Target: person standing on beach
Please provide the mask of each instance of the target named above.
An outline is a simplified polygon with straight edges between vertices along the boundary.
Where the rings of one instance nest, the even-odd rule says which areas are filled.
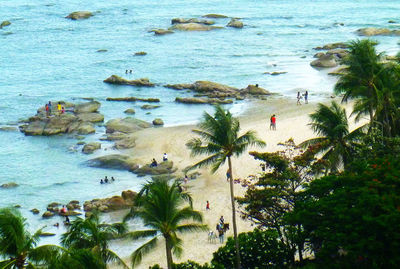
[[[306,104],[308,104],[308,93],[307,89],[304,95],[305,103]]]
[[[206,210],[210,210],[210,205],[208,199],[206,205]]]
[[[49,117],[49,108],[48,104],[45,105],[46,117]]]
[[[270,130],[273,129],[271,130],[276,130],[276,116],[277,115],[273,114],[270,119]]]
[[[297,105],[301,105],[300,99],[301,101],[301,95],[299,91],[297,94]]]
[[[230,177],[230,170],[228,169],[226,173],[227,181],[229,181]]]
[[[51,101],[48,102],[49,114],[51,114],[52,105]]]

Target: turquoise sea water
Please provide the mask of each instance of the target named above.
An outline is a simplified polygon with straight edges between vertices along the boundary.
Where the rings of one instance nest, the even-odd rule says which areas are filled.
[[[399,24],[388,24],[388,20],[400,21],[399,11],[400,2],[395,0],[323,1],[285,0],[243,1],[173,0],[151,1],[123,0],[115,1],[93,0],[81,1],[3,0],[0,4],[0,21],[9,20],[13,24],[0,30],[0,125],[10,124],[33,115],[38,107],[50,100],[64,100],[76,102],[85,97],[94,97],[102,103],[100,111],[108,119],[125,116],[123,110],[132,107],[137,111],[135,117],[150,121],[159,116],[169,125],[196,123],[204,109],[212,110],[211,106],[192,106],[173,103],[176,96],[191,96],[185,92],[179,92],[160,86],[169,83],[191,83],[197,80],[209,80],[241,88],[257,83],[262,87],[290,98],[295,97],[298,88],[309,89],[311,100],[320,100],[330,95],[336,79],[327,75],[327,71],[314,70],[309,64],[315,52],[312,48],[328,43],[356,39],[355,30],[364,27],[381,27],[398,28]],[[21,185],[14,189],[0,189],[0,206],[20,204],[24,215],[28,218],[32,229],[55,221],[41,221],[40,216],[34,216],[27,210],[36,207],[42,211],[48,203],[55,201],[66,202],[75,199],[82,201],[93,198],[110,196],[125,189],[138,190],[146,178],[136,178],[132,173],[89,168],[83,164],[85,160],[111,151],[101,151],[89,157],[73,150],[76,140],[63,137],[26,137],[19,133],[0,132],[0,183],[15,182]],[[156,28],[168,28],[173,17],[193,18],[209,13],[217,13],[241,18],[245,25],[243,29],[228,28],[206,32],[179,32],[164,36],[155,36],[147,31]],[[138,107],[143,104],[117,103],[106,102],[105,97],[121,97],[125,96],[150,97],[160,97],[162,107],[152,111],[150,115]],[[154,88],[138,88],[127,86],[110,86],[101,81],[113,74],[131,78],[147,77],[160,85]],[[376,37],[380,42],[378,49],[394,55],[398,52],[397,37]],[[95,16],[83,21],[71,21],[63,17],[76,10],[88,10],[94,12]],[[112,175],[118,179],[118,184],[99,185],[98,180],[105,175]],[[245,100],[230,106],[237,114],[250,107]],[[97,140],[104,132],[104,128],[99,127],[96,134],[87,137],[85,141]],[[263,75],[263,72],[284,71],[289,73],[278,76]],[[230,19],[216,19],[217,26],[225,26]],[[147,56],[132,56],[136,51],[147,51]],[[125,75],[125,69],[133,69],[133,75]],[[107,49],[102,53],[96,51],[100,49]]]

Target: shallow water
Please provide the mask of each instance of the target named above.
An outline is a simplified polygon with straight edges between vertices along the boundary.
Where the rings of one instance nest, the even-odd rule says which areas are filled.
[[[345,41],[357,38],[353,31],[366,26],[398,28],[399,24],[387,24],[388,20],[399,20],[398,13],[400,2],[395,0],[371,1],[306,1],[302,0],[262,1],[206,1],[166,0],[154,2],[124,0],[116,1],[88,0],[83,2],[75,0],[64,2],[31,0],[2,1],[0,8],[0,20],[11,20],[11,25],[0,30],[0,124],[12,123],[34,114],[37,108],[50,100],[80,101],[82,97],[94,97],[102,103],[101,111],[107,119],[125,116],[123,111],[128,108],[136,108],[135,117],[149,121],[160,116],[167,125],[187,124],[196,122],[204,110],[213,111],[211,106],[184,105],[174,103],[175,97],[192,95],[184,91],[176,91],[160,86],[169,83],[191,83],[197,80],[210,80],[241,88],[257,83],[263,88],[294,98],[298,89],[308,89],[312,100],[320,100],[330,95],[336,79],[327,75],[327,71],[316,70],[309,65],[315,52],[312,48],[332,42]],[[89,156],[81,154],[79,148],[74,151],[76,140],[63,137],[26,137],[19,133],[0,132],[0,183],[15,182],[21,185],[14,189],[0,189],[0,206],[20,204],[33,229],[56,220],[42,221],[40,216],[33,216],[27,211],[34,207],[44,210],[46,204],[54,201],[67,202],[73,199],[82,201],[93,198],[110,196],[126,189],[138,190],[146,178],[139,178],[127,172],[89,168],[83,164],[86,160],[111,151],[111,145],[105,144],[106,149]],[[216,13],[242,18],[246,26],[242,29],[227,28],[208,32],[179,32],[164,36],[155,36],[147,31],[153,28],[168,28],[173,17],[198,17],[208,13]],[[105,102],[105,98],[122,96],[160,97],[162,107],[151,111],[150,115],[139,108],[142,104]],[[154,88],[142,88],[107,85],[101,81],[113,74],[129,78],[147,77],[160,85]],[[376,37],[381,43],[378,48],[395,55],[398,50],[398,37]],[[73,21],[63,18],[75,10],[89,10],[95,12],[95,16],[87,20]],[[99,186],[98,180],[105,175],[117,177],[117,183]],[[249,106],[245,100],[230,106],[237,115]],[[87,136],[86,141],[96,140],[105,130],[99,126],[97,135]],[[287,74],[272,76],[262,73],[285,70]],[[216,19],[217,25],[225,26],[229,19]],[[132,56],[136,51],[147,51],[147,56]],[[125,75],[125,69],[133,69],[133,75]],[[100,53],[99,48],[108,50]]]

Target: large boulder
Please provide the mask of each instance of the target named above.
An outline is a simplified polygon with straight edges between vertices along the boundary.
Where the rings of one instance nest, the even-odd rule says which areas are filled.
[[[241,94],[259,95],[270,95],[271,93],[265,89],[260,87],[257,85],[248,85],[247,87],[241,90]]]
[[[137,170],[138,166],[133,160],[133,159],[126,155],[117,154],[113,154],[111,155],[107,155],[95,158],[90,160],[86,162],[88,166],[93,167],[106,168],[122,170],[127,170],[132,171]]]
[[[218,83],[209,81],[197,81],[193,84],[192,89],[198,92],[215,92],[215,91],[219,92],[236,93],[238,89],[233,87]]]
[[[116,75],[113,75],[103,81],[106,83],[120,85],[127,85],[145,87],[154,87],[155,85],[155,84],[150,82],[148,78],[142,78],[135,80],[128,80],[123,78]]]
[[[157,126],[161,126],[165,124],[164,123],[162,119],[161,118],[157,118],[152,121],[153,125]]]
[[[227,99],[223,100],[215,98],[198,98],[194,97],[190,98],[184,98],[176,97],[175,102],[179,103],[190,104],[229,104],[234,102],[231,99]]]
[[[84,209],[87,213],[88,212],[96,210],[103,212],[107,212],[119,210],[129,208],[134,204],[135,196],[136,198],[137,193],[129,190],[122,192],[121,196],[114,196],[109,198],[99,199],[94,199],[90,201],[85,201],[84,204]]]
[[[335,57],[332,55],[325,55],[320,58],[315,60],[310,63],[311,66],[316,67],[327,68],[336,67],[338,64]]]
[[[13,182],[8,182],[10,183],[5,183],[1,185],[0,184],[0,188],[8,189],[13,188],[15,188],[19,186],[17,183]]]
[[[173,173],[178,169],[174,168],[173,167],[173,162],[171,161],[164,161],[160,163],[155,167],[149,165],[151,164],[149,164],[145,165],[139,168],[134,171],[132,171],[140,176],[149,175],[154,175],[171,174]]]
[[[207,15],[203,15],[202,17],[211,18],[227,18],[229,17],[224,15],[218,14],[205,14]]]
[[[171,20],[171,24],[191,23],[198,23],[206,25],[211,25],[215,24],[215,22],[211,20],[200,19],[194,18],[189,19],[179,18],[174,18]]]
[[[83,148],[82,147],[82,152],[86,154],[91,154],[96,150],[100,149],[101,147],[101,143],[97,142],[90,142],[92,143],[85,144]]]
[[[89,122],[83,122],[77,127],[76,132],[81,135],[85,135],[93,133],[95,133],[95,129],[93,124]]]
[[[6,20],[7,21],[3,21],[0,25],[0,29],[2,29],[4,27],[11,25],[11,22]]]
[[[92,15],[93,17],[93,13],[92,13],[88,11],[76,11],[71,13],[65,18],[68,18],[72,20],[78,20],[90,18]]]
[[[92,102],[88,102],[75,105],[74,112],[77,113],[88,113],[97,112],[101,105],[98,101],[90,101]]]
[[[121,196],[124,200],[127,200],[134,201],[135,197],[136,199],[137,194],[136,192],[129,190],[125,190],[127,191],[122,191]]]
[[[182,23],[176,24],[169,28],[169,30],[191,31],[211,31],[209,30],[224,28],[222,27],[214,26],[210,26],[200,23],[196,23],[193,22],[189,23]]]
[[[70,124],[77,120],[76,116],[75,116],[71,114],[62,114],[49,118],[47,123],[44,128],[42,136],[43,135],[53,135],[62,133],[66,133]]]
[[[233,18],[227,25],[227,27],[239,28],[243,28],[244,25],[243,22],[237,19],[235,19]]]
[[[341,59],[345,57],[349,54],[349,51],[345,49],[331,49],[326,52],[326,55],[332,55],[340,59]]]
[[[392,30],[385,28],[378,28],[372,27],[368,27],[366,28],[362,28],[357,30],[356,33],[361,36],[378,36],[382,35],[387,36],[399,36],[400,34],[400,30]]]
[[[99,113],[81,113],[77,114],[78,119],[84,122],[92,122],[94,123],[99,122],[103,122],[104,120],[104,115],[103,115]]]
[[[137,119],[131,117],[127,117],[123,119],[118,118],[118,119],[109,120],[106,124],[106,132],[109,133],[117,132],[126,133],[131,133],[147,128],[151,127],[151,124],[147,122]]]

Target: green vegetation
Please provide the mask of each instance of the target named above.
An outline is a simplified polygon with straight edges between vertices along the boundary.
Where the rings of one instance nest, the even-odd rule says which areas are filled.
[[[178,186],[177,182],[169,183],[169,181],[161,178],[148,183],[144,187],[137,196],[135,203],[130,212],[125,218],[125,220],[139,218],[143,221],[144,226],[151,229],[140,231],[135,231],[128,234],[128,237],[134,240],[141,238],[146,238],[151,237],[151,239],[132,253],[132,267],[141,262],[143,256],[155,247],[160,236],[164,238],[166,250],[168,269],[172,268],[173,262],[172,253],[178,257],[182,254],[182,240],[178,237],[178,233],[209,230],[206,225],[195,223],[188,223],[189,219],[201,223],[202,221],[202,216],[200,212],[193,210],[191,196],[187,193],[181,192]],[[184,206],[185,202],[189,205]]]
[[[254,145],[261,146],[265,146],[265,142],[258,139],[254,131],[248,131],[239,137],[240,125],[238,119],[234,118],[229,111],[225,111],[221,106],[216,106],[214,117],[204,112],[203,120],[199,125],[199,130],[193,130],[193,132],[202,138],[194,138],[187,143],[187,147],[191,150],[192,156],[201,155],[208,155],[210,156],[192,166],[194,167],[201,167],[211,165],[212,167],[212,172],[214,172],[228,160],[230,187],[233,227],[236,252],[236,262],[235,267],[239,269],[241,268],[240,263],[239,241],[237,237],[236,211],[235,206],[233,183],[232,156],[239,156],[250,146]]]

